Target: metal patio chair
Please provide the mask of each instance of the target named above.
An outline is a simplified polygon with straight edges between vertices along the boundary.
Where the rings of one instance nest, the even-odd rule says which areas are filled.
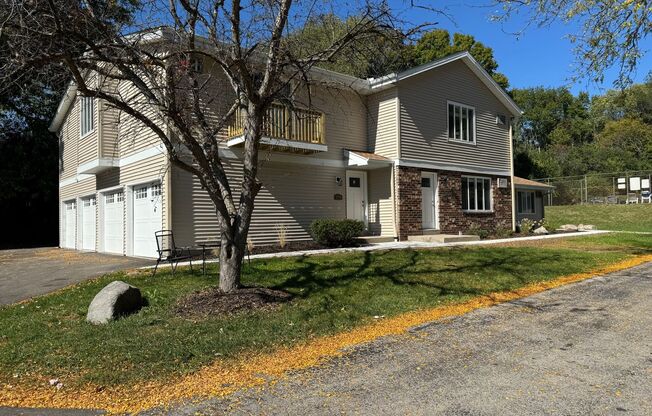
[[[157,245],[158,258],[152,276],[155,275],[159,264],[163,262],[168,262],[171,266],[173,276],[180,261],[189,260],[191,271],[193,271],[191,249],[188,247],[177,247],[174,240],[174,236],[172,230],[162,230],[155,232],[155,236]]]

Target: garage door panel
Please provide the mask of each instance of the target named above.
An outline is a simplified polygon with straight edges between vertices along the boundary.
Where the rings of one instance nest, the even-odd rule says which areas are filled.
[[[123,254],[124,228],[124,195],[122,191],[108,193],[104,195],[104,223],[103,225],[104,251],[116,254]]]
[[[93,197],[82,199],[82,248],[85,250],[90,250],[94,251],[96,248],[96,198]]]
[[[157,249],[155,236],[155,232],[162,228],[161,201],[161,188],[160,184],[152,184],[150,185],[142,185],[134,187],[133,212],[132,211],[133,229],[133,250],[135,256],[152,257],[157,257]]]
[[[63,247],[68,248],[74,249],[76,246],[75,242],[76,238],[76,201],[69,201],[64,203],[63,211]]]

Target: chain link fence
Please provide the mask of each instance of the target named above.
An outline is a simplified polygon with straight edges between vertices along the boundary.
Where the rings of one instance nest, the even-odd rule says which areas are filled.
[[[629,171],[577,176],[543,178],[534,180],[556,187],[544,199],[545,205],[607,204],[637,203],[649,202],[652,180],[652,170],[644,171]]]

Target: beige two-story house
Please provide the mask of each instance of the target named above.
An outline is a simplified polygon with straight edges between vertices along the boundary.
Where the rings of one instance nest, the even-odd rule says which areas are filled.
[[[318,86],[312,91],[311,109],[291,111],[279,104],[271,107],[269,119],[282,121],[269,124],[263,142],[259,174],[263,187],[256,199],[250,237],[254,244],[272,244],[278,241],[277,231],[283,227],[289,241],[310,239],[309,224],[317,218],[350,218],[364,221],[369,234],[399,240],[431,232],[463,233],[474,225],[489,229],[515,227],[511,120],[521,114],[520,109],[468,53],[459,53],[406,71],[366,80],[320,70],[320,77],[332,78],[340,88],[334,93]],[[169,164],[165,150],[153,133],[95,99],[78,96],[73,84],[66,94],[50,127],[60,138],[60,243],[62,247],[134,256],[155,257],[155,230],[173,229],[178,245],[191,245],[218,237],[219,228],[213,205],[195,177]],[[229,176],[235,180],[241,173],[242,120],[236,115],[227,130],[222,153]]]

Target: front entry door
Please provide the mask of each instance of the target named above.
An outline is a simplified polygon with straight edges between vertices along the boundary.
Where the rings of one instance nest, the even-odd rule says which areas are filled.
[[[430,172],[422,172],[421,178],[422,200],[422,229],[437,229],[437,174]]]
[[[366,181],[367,177],[366,172],[356,171],[347,171],[346,177],[347,191],[347,218],[362,221],[366,224],[367,223],[366,208],[367,198],[366,196],[367,192]]]

